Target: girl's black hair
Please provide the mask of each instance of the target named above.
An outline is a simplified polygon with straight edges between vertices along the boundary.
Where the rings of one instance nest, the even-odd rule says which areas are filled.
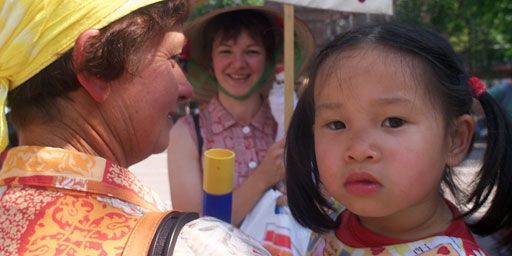
[[[326,62],[348,50],[361,45],[378,45],[383,46],[405,56],[411,56],[427,64],[418,66],[429,68],[424,73],[432,75],[432,81],[426,91],[439,106],[446,124],[450,124],[459,116],[470,113],[474,99],[468,82],[469,78],[460,59],[448,41],[435,32],[426,29],[391,23],[385,23],[360,27],[340,35],[323,48],[316,57],[310,73],[310,83],[303,92],[293,114],[287,134],[285,157],[288,201],[292,213],[299,223],[317,232],[322,232],[335,229],[337,224],[328,214],[327,210],[331,208],[323,194],[316,161],[313,128],[315,117],[314,91],[316,86],[317,75]],[[512,124],[506,113],[490,94],[485,92],[478,98],[484,110],[488,127],[487,147],[484,155],[483,164],[476,177],[475,185],[469,195],[458,202],[471,206],[463,215],[470,216],[483,207],[485,202],[490,200],[490,206],[484,215],[477,221],[469,225],[472,231],[479,235],[488,235],[502,229],[506,231],[503,236],[502,245],[512,245],[512,161]],[[462,190],[457,187],[453,179],[454,170],[447,167],[442,181],[453,194],[460,195]]]

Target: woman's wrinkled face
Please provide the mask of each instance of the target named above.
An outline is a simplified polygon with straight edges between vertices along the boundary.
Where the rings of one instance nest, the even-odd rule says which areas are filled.
[[[314,129],[315,151],[320,178],[327,192],[352,211],[362,217],[388,217],[407,212],[412,209],[428,209],[440,199],[440,183],[447,160],[449,143],[443,119],[425,91],[427,81],[417,70],[421,65],[394,52],[389,53],[389,49],[377,46],[368,46],[345,51],[339,58],[332,58],[323,64],[315,82],[315,118]]]
[[[186,41],[181,29],[167,32],[161,41],[150,45],[144,49],[141,55],[142,62],[138,63],[138,69],[134,75],[127,74],[119,81],[115,81],[120,85],[112,85],[113,88],[119,87],[116,92],[121,98],[114,114],[118,119],[121,132],[117,133],[121,144],[125,148],[129,164],[132,164],[145,158],[151,154],[162,152],[167,147],[169,139],[169,132],[173,124],[172,116],[177,114],[178,101],[188,99],[192,94],[192,88],[179,65],[176,61]]]
[[[214,40],[212,50],[212,64],[215,77],[220,85],[233,96],[245,96],[261,77],[266,63],[266,53],[263,45],[259,41],[255,41],[245,30],[235,40],[225,41],[221,41],[218,37]]]

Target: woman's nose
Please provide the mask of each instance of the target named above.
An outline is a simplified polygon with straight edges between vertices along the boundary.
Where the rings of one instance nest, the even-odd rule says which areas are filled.
[[[236,67],[244,67],[247,63],[245,56],[242,54],[234,54],[233,57],[232,61],[232,65]]]
[[[380,159],[380,154],[377,147],[376,143],[372,139],[372,137],[368,134],[363,132],[359,132],[359,133],[352,135],[350,139],[346,143],[346,150],[344,156],[345,161],[349,162],[354,161],[374,161]]]
[[[192,86],[186,77],[182,69],[180,67],[177,73],[176,77],[178,89],[179,96],[177,97],[181,100],[186,100],[192,97],[193,93],[193,89]]]

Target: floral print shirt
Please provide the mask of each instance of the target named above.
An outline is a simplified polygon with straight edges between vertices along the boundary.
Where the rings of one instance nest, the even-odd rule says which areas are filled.
[[[421,256],[437,255],[468,256],[482,256],[487,255],[485,251],[479,248],[473,236],[462,219],[454,219],[451,224],[444,232],[422,239],[415,241],[406,241],[394,239],[377,234],[362,225],[356,215],[344,209],[338,217],[337,221],[339,225],[336,231],[332,231],[325,234],[312,233],[309,244],[307,255],[317,256],[324,255],[340,256],[357,255],[402,256],[404,255],[411,256],[423,255]],[[454,216],[458,216],[460,214],[454,205],[447,201],[448,204]]]
[[[0,255],[23,255],[27,254],[40,255],[120,255],[139,218],[147,212],[165,210],[165,206],[156,194],[144,185],[128,170],[99,157],[62,149],[45,147],[23,146],[10,149],[0,172]]]
[[[22,146],[10,149],[0,172],[0,255],[146,255],[156,230],[164,216],[170,212],[164,211],[166,207],[155,193],[143,184],[129,171],[103,158],[69,150],[46,147]],[[240,251],[246,255],[270,255],[262,247],[232,226],[212,218],[200,218],[185,225],[179,237],[179,248],[174,248],[185,255],[204,255],[205,249],[209,252],[217,252],[217,255],[239,255]],[[200,248],[196,247],[201,244],[208,246]],[[215,234],[214,240],[208,234]]]

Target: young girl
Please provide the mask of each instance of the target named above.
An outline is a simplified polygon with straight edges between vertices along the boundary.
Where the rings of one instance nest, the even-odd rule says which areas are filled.
[[[302,95],[292,118],[286,141],[286,167],[289,205],[294,216],[303,225],[324,234],[313,239],[307,250],[314,255],[484,255],[471,233],[487,235],[512,226],[512,147],[512,126],[505,113],[477,78],[470,78],[465,72],[461,61],[448,42],[437,34],[427,30],[394,24],[367,26],[347,33],[335,39],[320,52],[313,66],[309,85]],[[472,147],[474,122],[470,113],[474,100],[479,101],[485,111],[489,133],[483,165],[466,199],[451,203],[445,198],[441,188],[442,183],[456,195],[460,191],[452,177],[457,173],[452,169],[463,161]],[[328,214],[330,208],[327,193],[347,208],[333,220]],[[462,217],[476,213],[489,199],[490,205],[485,214],[474,223],[465,224]],[[462,216],[455,205],[463,204],[472,206]],[[504,232],[503,243],[511,243],[512,234]]]

